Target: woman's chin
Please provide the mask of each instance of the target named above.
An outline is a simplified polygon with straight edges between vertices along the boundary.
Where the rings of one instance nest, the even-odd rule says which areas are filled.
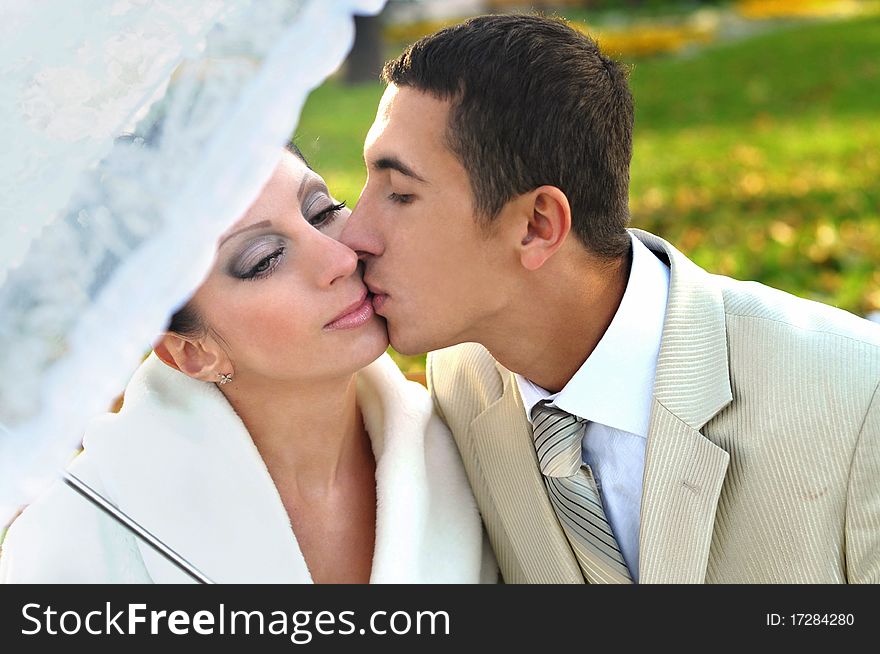
[[[386,323],[383,318],[376,316],[374,320],[374,324],[370,325],[372,340],[372,344],[375,349],[376,353],[372,360],[377,358],[388,349],[390,342]]]
[[[352,333],[351,348],[352,361],[355,371],[365,367],[380,357],[389,347],[389,340],[385,320],[376,315],[371,321]]]

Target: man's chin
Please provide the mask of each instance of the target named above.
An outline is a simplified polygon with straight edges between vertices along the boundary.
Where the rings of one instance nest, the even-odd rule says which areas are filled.
[[[413,356],[423,354],[431,350],[430,344],[423,339],[415,338],[413,334],[409,333],[402,333],[395,329],[389,322],[388,327],[388,335],[391,347],[400,354],[407,356]]]

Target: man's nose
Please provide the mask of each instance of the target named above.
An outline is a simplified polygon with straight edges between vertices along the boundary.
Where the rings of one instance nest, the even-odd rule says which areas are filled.
[[[363,196],[353,210],[339,238],[340,242],[347,246],[356,252],[360,258],[366,258],[372,256],[381,256],[384,246],[380,232],[377,228],[377,223],[368,203]]]

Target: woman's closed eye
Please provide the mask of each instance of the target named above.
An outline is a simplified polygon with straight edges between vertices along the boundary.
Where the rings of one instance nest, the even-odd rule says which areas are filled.
[[[330,226],[340,213],[346,206],[346,202],[344,201],[337,204],[333,204],[328,207],[323,209],[307,220],[312,226],[320,230]]]
[[[242,279],[259,279],[267,277],[273,273],[284,254],[285,248],[281,247],[270,255],[265,257],[250,270],[246,274]]]
[[[286,252],[286,246],[283,240],[276,238],[267,241],[261,241],[252,245],[237,258],[231,270],[233,276],[243,280],[250,280],[263,279],[271,275],[281,262]]]

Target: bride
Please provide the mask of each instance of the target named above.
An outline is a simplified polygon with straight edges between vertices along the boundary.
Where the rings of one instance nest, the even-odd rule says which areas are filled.
[[[374,313],[355,253],[335,240],[349,216],[348,209],[333,199],[324,182],[291,145],[248,213],[220,238],[213,268],[189,302],[180,309],[126,388],[122,410],[93,421],[69,469],[215,582],[426,583],[496,581],[497,571],[455,446],[423,387],[407,381],[385,351],[388,345],[385,322]],[[9,529],[0,556],[0,582],[137,583],[190,581],[183,572],[60,481],[21,514]]]

